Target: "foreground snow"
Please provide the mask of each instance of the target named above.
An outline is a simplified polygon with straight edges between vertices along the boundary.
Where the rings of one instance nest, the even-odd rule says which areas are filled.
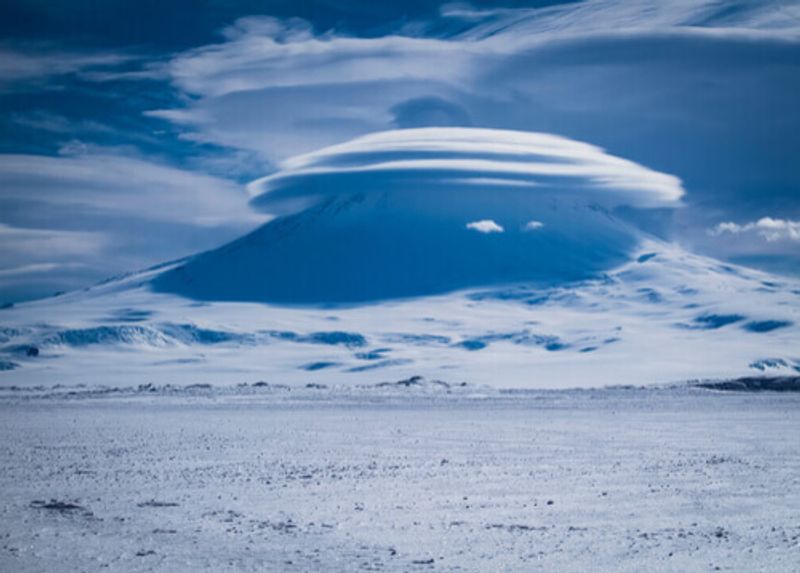
[[[449,389],[432,384],[353,390],[258,388],[169,390],[150,388],[124,393],[68,389],[2,392],[0,404],[0,570],[261,571],[796,571],[800,565],[798,511],[800,505],[797,394],[731,394],[692,389],[501,392],[471,388]]]

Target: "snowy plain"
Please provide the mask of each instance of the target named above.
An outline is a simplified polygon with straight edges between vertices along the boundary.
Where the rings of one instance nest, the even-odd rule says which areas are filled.
[[[690,387],[509,392],[475,387],[451,388],[430,383],[351,389],[261,387],[169,389],[146,388],[112,392],[66,389],[4,391],[0,397],[0,569],[4,571],[559,571],[796,571],[800,563],[800,453],[797,448],[799,395],[795,394],[714,392]]]

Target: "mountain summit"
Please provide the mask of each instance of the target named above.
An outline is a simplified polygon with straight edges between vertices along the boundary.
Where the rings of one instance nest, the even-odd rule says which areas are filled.
[[[642,208],[676,206],[683,192],[678,179],[609,155],[599,148],[552,135],[483,129],[427,128],[378,133],[286,161],[282,171],[251,184],[253,206],[281,216],[235,242],[192,258],[154,280],[156,290],[203,300],[227,300],[299,304],[354,303],[435,294],[473,287],[522,282],[550,285],[589,278],[625,262],[641,241],[642,233],[612,216],[611,209],[623,205]]]

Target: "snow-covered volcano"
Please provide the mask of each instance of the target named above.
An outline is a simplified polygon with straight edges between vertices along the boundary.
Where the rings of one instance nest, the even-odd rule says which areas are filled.
[[[272,383],[365,384],[411,376],[505,387],[549,387],[640,384],[800,370],[800,283],[691,254],[654,238],[614,216],[615,208],[677,207],[684,192],[678,179],[609,155],[599,148],[550,135],[474,129],[422,129],[380,133],[287,161],[282,171],[252,184],[254,206],[280,216],[254,232],[218,249],[74,293],[0,311],[1,383],[236,383],[266,380]]]
[[[355,303],[434,294],[478,286],[524,282],[549,285],[588,278],[623,263],[640,242],[641,233],[611,216],[610,209],[622,204],[645,207],[674,206],[683,193],[678,180],[612,156],[595,147],[552,135],[481,129],[412,129],[375,134],[287,161],[283,171],[252,184],[254,206],[285,215],[232,244],[193,258],[155,280],[156,289],[204,300],[227,300],[287,303]]]

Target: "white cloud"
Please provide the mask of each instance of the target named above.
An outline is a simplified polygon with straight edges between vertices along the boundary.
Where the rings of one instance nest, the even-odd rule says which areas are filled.
[[[489,219],[482,220],[471,222],[466,225],[467,229],[476,231],[483,234],[500,233],[504,232],[504,228],[494,221]]]
[[[369,191],[408,193],[424,188],[436,192],[459,193],[470,180],[472,189],[495,193],[503,190],[580,195],[581,199],[613,206],[626,205],[637,207],[673,207],[679,205],[684,192],[679,179],[611,155],[596,146],[549,134],[474,128],[417,128],[376,133],[283,161],[281,171],[251,183],[247,188],[255,196],[252,204],[268,212],[279,213],[297,209],[298,205],[323,195],[339,195],[344,187]]]
[[[396,119],[392,110],[414,101],[438,102],[458,111],[454,117],[473,118],[476,125],[498,126],[497,114],[503,114],[501,126],[541,130],[541,110],[599,113],[605,118],[611,110],[631,117],[642,104],[668,117],[696,92],[697,79],[714,70],[719,92],[706,85],[706,92],[726,97],[730,90],[715,42],[738,41],[756,51],[757,41],[791,43],[800,40],[800,15],[778,0],[738,5],[734,9],[722,8],[717,0],[662,2],[638,0],[590,0],[545,8],[477,10],[451,5],[443,10],[444,19],[461,20],[461,25],[442,27],[463,31],[449,36],[420,37],[424,27],[410,27],[382,37],[358,38],[331,32],[314,34],[307,22],[261,17],[242,18],[224,31],[224,41],[177,54],[164,68],[175,86],[188,96],[186,108],[149,112],[195,132],[194,139],[256,151],[272,162],[362,134],[391,127]],[[671,71],[678,62],[686,72],[679,77]],[[699,55],[688,62],[684,56],[688,49]]]
[[[743,224],[739,224],[732,222],[721,222],[708,232],[712,236],[719,236],[727,234],[735,235],[746,234],[754,234],[769,242],[786,241],[800,241],[800,221],[795,221],[768,217],[764,217],[754,222],[750,222]]]
[[[540,229],[544,227],[544,223],[541,222],[536,220],[531,220],[525,225],[524,230],[527,231],[535,231]]]

